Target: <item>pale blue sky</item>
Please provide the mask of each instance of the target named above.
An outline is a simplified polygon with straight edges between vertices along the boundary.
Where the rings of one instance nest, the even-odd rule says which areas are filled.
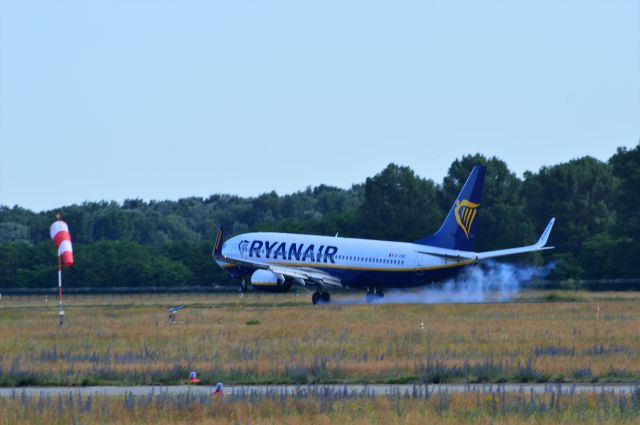
[[[634,147],[640,139],[640,1],[435,1],[320,1],[52,1],[0,0],[0,204],[18,204],[38,211],[88,200],[173,199],[223,192],[251,196],[271,190],[288,193],[322,183],[347,187],[377,173],[391,161],[410,166],[420,175],[440,182],[454,158],[477,152],[502,158],[518,174],[588,154],[605,161],[620,146]]]

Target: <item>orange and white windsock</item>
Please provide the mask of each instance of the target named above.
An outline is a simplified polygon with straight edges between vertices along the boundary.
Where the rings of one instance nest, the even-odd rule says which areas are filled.
[[[50,236],[58,248],[58,255],[62,257],[65,267],[70,267],[74,263],[73,252],[70,235],[67,223],[61,220],[57,220],[50,226]]]

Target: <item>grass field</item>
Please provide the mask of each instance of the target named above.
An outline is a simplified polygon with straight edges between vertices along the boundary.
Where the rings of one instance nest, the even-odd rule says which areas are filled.
[[[571,424],[600,423],[604,424],[637,423],[640,418],[640,390],[627,395],[599,394],[535,394],[494,392],[490,393],[448,394],[400,393],[374,397],[366,394],[344,394],[339,391],[322,391],[284,396],[276,392],[259,396],[253,395],[215,396],[187,394],[179,395],[158,394],[147,396],[48,396],[31,397],[16,392],[14,398],[0,398],[0,424],[36,423],[41,424],[70,423],[95,424],[189,424],[193,423],[230,424],[436,424]]]
[[[307,294],[264,295],[251,293],[244,296],[207,294],[74,296],[66,299],[66,318],[63,328],[57,325],[57,302],[40,296],[3,297],[0,301],[0,385],[184,384],[190,370],[196,370],[203,383],[364,383],[512,382],[599,382],[640,381],[640,293],[533,292],[524,294],[517,302],[490,304],[379,305],[347,305],[311,306]],[[168,322],[167,307],[185,304],[174,325]]]

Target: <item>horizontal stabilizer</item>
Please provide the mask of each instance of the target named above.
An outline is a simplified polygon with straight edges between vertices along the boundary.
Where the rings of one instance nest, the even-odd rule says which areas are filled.
[[[426,251],[420,250],[422,251],[416,251],[420,254],[424,254],[438,257],[442,258],[446,260],[456,261],[458,262],[466,260],[475,260],[477,257],[470,252],[464,252],[464,254],[459,251],[452,250],[448,250],[443,252],[430,251]]]

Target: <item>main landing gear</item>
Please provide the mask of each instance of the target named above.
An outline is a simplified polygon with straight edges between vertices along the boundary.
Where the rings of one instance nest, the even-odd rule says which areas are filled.
[[[375,301],[384,297],[384,293],[380,290],[376,288],[367,288],[366,300],[368,304],[369,303],[375,302]]]
[[[313,293],[312,298],[312,302],[314,305],[321,304],[329,304],[330,302],[330,294],[327,292],[320,289],[319,289]]]

